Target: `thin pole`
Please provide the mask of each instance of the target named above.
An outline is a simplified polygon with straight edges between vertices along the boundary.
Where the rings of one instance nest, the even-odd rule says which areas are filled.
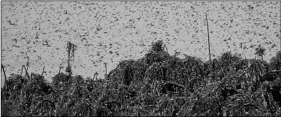
[[[43,70],[41,76],[43,76],[43,75],[45,71],[44,72],[45,67],[44,65]]]
[[[7,81],[6,76],[5,70],[3,65],[1,64],[2,69],[4,74],[4,78],[5,82],[3,83],[6,83],[6,79]]]
[[[24,65],[22,65],[21,71],[20,75],[22,76],[23,69]]]
[[[105,67],[105,78],[107,78],[107,63],[106,62],[104,63]]]
[[[59,74],[59,80],[61,75],[60,74],[60,72],[63,67],[61,65],[59,68],[58,76]]]
[[[29,67],[29,57],[27,57],[28,60],[26,64],[27,68],[26,67],[27,71]]]
[[[207,26],[208,38],[208,44],[209,54],[209,58],[210,64],[212,64],[211,57],[210,43],[209,33],[209,29],[208,22],[207,13],[205,13],[206,15]],[[212,67],[211,68],[212,70]]]
[[[71,43],[69,41],[67,44],[68,58],[67,62],[68,64],[68,68],[67,66],[68,71],[66,71],[70,74],[69,75],[71,74],[70,69],[70,58],[71,60],[70,56],[71,48]]]

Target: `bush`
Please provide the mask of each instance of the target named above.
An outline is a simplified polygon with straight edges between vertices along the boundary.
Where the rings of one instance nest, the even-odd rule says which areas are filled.
[[[164,49],[164,45],[162,41],[153,42],[151,49],[144,57],[137,60],[124,60],[120,62],[116,68],[109,72],[105,79],[96,80],[89,78],[85,79],[78,75],[74,76],[61,73],[54,76],[51,83],[47,83],[42,75],[36,74],[31,74],[31,78],[18,75],[11,75],[1,89],[2,98],[1,103],[2,115],[13,116],[161,116],[165,115],[172,116],[270,116],[280,116],[281,110],[281,102],[280,98],[281,94],[280,65],[280,52],[268,63],[264,61],[252,59],[241,59],[238,55],[233,55],[229,52],[225,53],[220,57],[215,59],[211,62],[204,62],[195,57],[185,55],[185,59],[181,59],[175,56],[170,56]]]

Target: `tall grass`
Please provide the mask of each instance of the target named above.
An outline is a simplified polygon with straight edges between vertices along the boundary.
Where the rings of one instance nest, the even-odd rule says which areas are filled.
[[[122,60],[115,69],[106,74],[104,79],[97,79],[97,71],[93,77],[85,79],[78,75],[65,74],[61,72],[60,68],[58,73],[52,78],[52,83],[47,83],[43,75],[44,71],[40,74],[28,73],[27,69],[23,66],[27,75],[11,75],[7,80],[1,90],[2,115],[13,116],[203,116],[280,116],[281,112],[281,102],[280,98],[281,82],[280,78],[281,74],[281,51],[274,56],[269,63],[262,60],[250,59],[244,59],[229,52],[222,54],[219,58],[214,58],[213,62],[204,62],[197,58],[186,55],[186,59],[181,59],[175,56],[171,56],[166,52],[162,41],[153,42],[151,49],[143,58],[136,60]],[[209,66],[213,66],[211,71]]]

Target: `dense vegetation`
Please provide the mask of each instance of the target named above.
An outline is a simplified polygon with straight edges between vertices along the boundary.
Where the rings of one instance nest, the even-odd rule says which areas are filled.
[[[175,56],[169,55],[164,49],[162,41],[158,41],[152,44],[152,48],[143,58],[136,60],[125,60],[120,62],[116,68],[111,71],[104,79],[95,80],[90,78],[85,79],[80,76],[73,76],[69,74],[60,73],[54,76],[51,83],[47,83],[41,74],[27,73],[23,76],[19,75],[12,75],[5,83],[1,91],[2,115],[17,116],[113,116],[142,116],[155,115],[159,116],[163,115],[167,116],[171,115],[176,116],[197,116],[201,115],[212,116],[232,116],[236,115],[243,116],[247,115],[252,116],[258,115],[263,116],[280,116],[281,112],[281,53],[280,51],[273,57],[269,63],[265,61],[256,59],[243,59],[237,55],[233,55],[229,52],[225,53],[211,61],[204,62],[197,58],[186,55],[185,59],[181,59]],[[262,55],[257,52],[258,55]]]

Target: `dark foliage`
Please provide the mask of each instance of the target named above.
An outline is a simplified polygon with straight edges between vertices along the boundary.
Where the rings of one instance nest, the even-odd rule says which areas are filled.
[[[54,76],[51,83],[47,83],[42,75],[36,74],[32,74],[29,76],[12,75],[7,80],[1,90],[2,99],[1,104],[2,116],[102,116],[280,116],[281,112],[281,70],[281,52],[279,52],[271,59],[270,64],[262,60],[250,59],[243,59],[237,55],[233,55],[229,52],[224,53],[221,57],[215,59],[211,62],[203,62],[199,59],[191,56],[185,55],[185,59],[181,59],[175,56],[171,56],[164,50],[163,41],[158,41],[152,44],[152,48],[144,57],[137,60],[125,60],[120,62],[116,68],[109,72],[105,79],[84,79],[80,76],[73,76],[69,74],[60,73]]]

